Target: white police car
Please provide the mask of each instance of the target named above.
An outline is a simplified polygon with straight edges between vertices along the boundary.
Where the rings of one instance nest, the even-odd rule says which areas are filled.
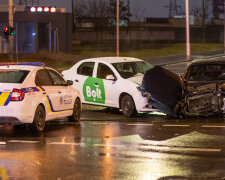
[[[8,123],[12,124],[31,123],[34,129],[39,132],[43,131],[45,126],[45,121],[50,120],[57,118],[67,117],[71,121],[79,121],[81,109],[81,104],[80,95],[79,91],[73,88],[71,81],[65,81],[58,72],[50,68],[45,67],[42,63],[22,63],[16,64],[10,63],[12,64],[0,64],[0,124]]]
[[[142,82],[143,76],[147,70],[149,70],[152,66],[146,62],[142,60],[134,58],[122,57],[100,57],[102,58],[97,58],[82,60],[77,63],[72,67],[68,70],[63,71],[62,73],[65,79],[71,80],[75,83],[73,86],[77,88],[81,93],[82,103],[105,106],[110,107],[121,108],[124,116],[129,117],[133,116],[138,111],[156,111],[150,107],[147,102],[147,98],[142,96],[140,90],[140,86]]]

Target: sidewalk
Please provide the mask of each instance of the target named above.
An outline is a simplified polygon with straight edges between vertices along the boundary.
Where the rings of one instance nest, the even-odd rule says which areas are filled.
[[[165,65],[177,63],[182,62],[186,62],[186,55],[177,55],[177,56],[161,57],[154,58],[147,60],[150,64],[155,65],[161,65],[159,66]],[[191,57],[190,61],[194,60],[195,59],[208,57],[213,56],[220,56],[224,55],[223,52],[223,50],[219,50],[221,51],[212,51],[200,54],[195,54],[191,55]]]

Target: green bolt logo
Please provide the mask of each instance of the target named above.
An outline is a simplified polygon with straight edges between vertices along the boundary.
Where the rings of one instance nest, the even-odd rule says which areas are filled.
[[[102,79],[96,78],[88,77],[84,83],[83,88],[83,93],[85,101],[99,103],[105,104],[105,91],[103,81]]]

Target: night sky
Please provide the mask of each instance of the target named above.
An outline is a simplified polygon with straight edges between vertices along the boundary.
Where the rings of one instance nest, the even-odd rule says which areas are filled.
[[[137,16],[138,17],[168,17],[169,13],[169,8],[165,6],[169,6],[169,0],[130,0],[130,6],[131,12],[132,14]],[[39,0],[41,6],[42,5],[54,5],[58,8],[66,8],[68,12],[71,12],[71,0]],[[195,8],[201,8],[201,6],[202,0],[189,0],[190,8],[190,14],[194,7]],[[177,4],[181,6],[181,11],[185,13],[185,0],[177,0]],[[8,0],[0,0],[0,4],[8,4]],[[19,0],[14,0],[14,4],[18,4]],[[78,2],[81,0],[74,0],[74,2],[75,6],[77,1]],[[211,6],[211,3],[208,4]],[[38,2],[38,0],[35,1]]]

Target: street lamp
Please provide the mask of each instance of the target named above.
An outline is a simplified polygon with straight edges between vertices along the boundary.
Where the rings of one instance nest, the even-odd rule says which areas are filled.
[[[225,0],[224,1],[223,7],[224,9],[224,55],[225,53]]]
[[[185,1],[186,5],[186,60],[189,61],[190,59],[190,35],[189,20],[189,0],[185,0],[186,2]]]
[[[13,17],[14,19],[13,15],[14,17],[13,12],[13,0],[9,0],[9,16],[8,14],[9,20],[9,27],[13,28],[14,26],[14,21]],[[9,38],[9,60],[13,61],[13,55],[14,47],[13,48],[14,43],[13,45],[14,40],[12,35],[10,35]]]

